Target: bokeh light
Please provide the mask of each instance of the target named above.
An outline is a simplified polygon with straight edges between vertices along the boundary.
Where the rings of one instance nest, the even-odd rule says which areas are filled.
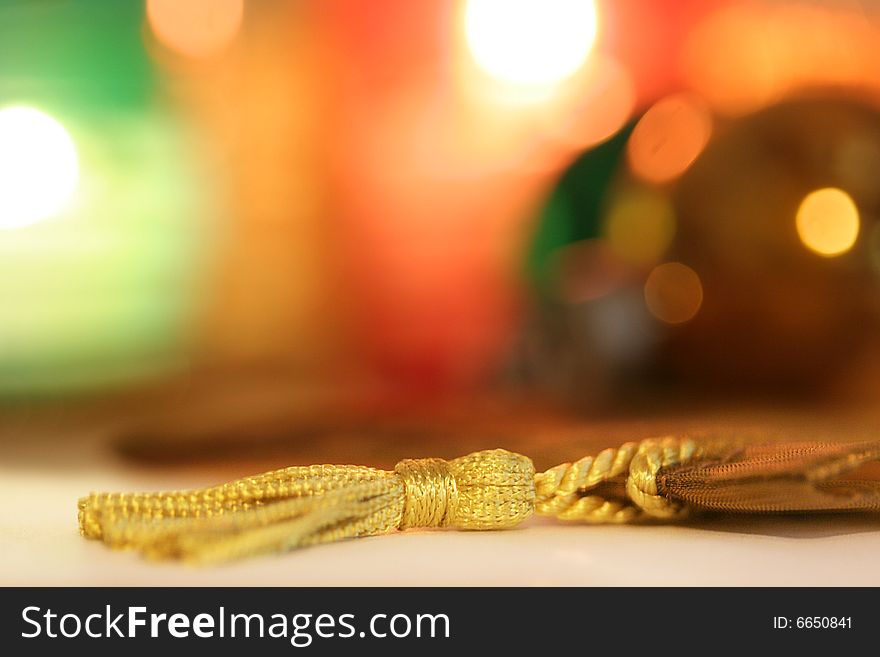
[[[147,18],[154,34],[165,47],[185,56],[195,58],[205,58],[217,54],[229,45],[236,37],[242,22],[244,6],[244,0],[147,0]]]
[[[858,209],[850,196],[842,190],[835,188],[824,188],[809,193],[801,203],[796,216],[796,228],[802,243],[811,250],[823,256],[832,257],[845,253],[852,248],[858,236],[860,223]]]
[[[76,155],[79,168],[74,199],[64,207],[58,221],[39,221],[25,228],[0,232],[0,396],[52,395],[124,385],[166,375],[185,365],[183,351],[196,292],[199,268],[214,242],[210,233],[202,232],[203,198],[196,167],[181,144],[183,133],[171,117],[143,113],[133,116],[72,114],[71,125],[76,125]],[[73,152],[60,149],[40,162],[39,179],[32,189],[48,194],[45,176]],[[3,191],[0,200],[9,202]]]
[[[646,280],[644,291],[645,300],[649,310],[657,319],[670,324],[679,324],[689,321],[698,313],[703,301],[703,288],[700,278],[694,270],[680,262],[669,262],[660,265],[653,269]]]
[[[633,172],[642,179],[652,183],[664,183],[672,180],[682,174],[699,155],[707,143],[712,131],[712,120],[708,109],[702,101],[692,95],[677,94],[663,99],[650,108],[635,127],[628,146],[629,163]]]
[[[651,190],[631,190],[612,206],[605,220],[604,234],[615,254],[625,262],[635,265],[647,265],[657,262],[669,246],[674,236],[676,227],[674,212],[668,197]]]
[[[77,153],[71,137],[60,123],[48,115],[36,109],[24,106],[14,106],[0,110],[0,228],[16,228],[37,222],[58,213],[68,201],[76,189],[79,173]]]
[[[504,82],[521,85],[551,85],[570,77],[584,64],[596,38],[597,28],[596,5],[590,0],[469,0],[465,9],[465,27],[466,39],[473,58],[482,69],[495,78]]]

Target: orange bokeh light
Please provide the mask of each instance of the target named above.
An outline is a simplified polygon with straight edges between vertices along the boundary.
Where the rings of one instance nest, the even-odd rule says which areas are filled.
[[[218,53],[227,47],[235,38],[242,23],[244,7],[244,0],[146,0],[147,19],[156,38],[166,47],[185,56],[195,58],[206,58]]]
[[[639,178],[652,183],[665,183],[681,175],[699,155],[707,143],[712,132],[712,119],[707,107],[696,97],[684,94],[677,94],[663,99],[650,108],[636,126],[628,144],[628,154],[630,167]]]
[[[850,250],[858,237],[860,223],[858,209],[850,196],[842,190],[835,188],[824,188],[810,193],[803,199],[796,216],[796,226],[798,234],[803,244],[816,253],[828,257],[840,255]]]
[[[671,324],[680,324],[688,321],[696,315],[702,305],[703,297],[703,288],[699,277],[695,271],[686,265],[676,262],[669,262],[657,266],[648,276],[644,290],[646,304],[651,314],[661,321]]]

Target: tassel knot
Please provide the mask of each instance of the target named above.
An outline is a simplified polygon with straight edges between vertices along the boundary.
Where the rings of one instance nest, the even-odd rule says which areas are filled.
[[[531,460],[524,456],[501,449],[477,452],[448,462],[441,459],[406,459],[397,464],[394,471],[402,480],[404,491],[404,504],[399,528],[426,527],[453,527],[459,529],[495,529],[515,526],[530,516],[534,511],[535,493],[535,471]]]
[[[426,459],[404,459],[395,466],[395,473],[401,477],[404,489],[404,503],[398,529],[444,527],[454,524],[458,503],[458,492],[455,478],[448,462],[442,459],[430,458]]]

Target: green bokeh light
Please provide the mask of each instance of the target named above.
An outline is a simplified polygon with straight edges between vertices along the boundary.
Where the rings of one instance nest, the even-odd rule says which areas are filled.
[[[79,184],[69,204],[56,215],[28,226],[0,231],[0,397],[7,399],[83,391],[131,382],[167,372],[184,362],[186,333],[193,306],[204,243],[200,220],[204,215],[202,186],[196,176],[186,133],[176,119],[157,102],[151,65],[143,44],[143,3],[126,0],[0,0],[0,105],[26,105],[48,113],[63,124],[76,144],[80,174]]]

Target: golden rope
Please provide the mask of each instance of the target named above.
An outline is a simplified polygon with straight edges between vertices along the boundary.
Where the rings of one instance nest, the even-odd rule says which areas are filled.
[[[536,498],[535,508],[538,515],[552,516],[564,520],[610,523],[628,522],[640,515],[639,510],[631,503],[623,499],[609,499],[603,495],[587,494],[601,484],[620,479],[620,483],[625,483],[632,459],[638,448],[638,444],[629,442],[616,449],[605,449],[595,457],[588,456],[573,463],[563,463],[535,476]]]
[[[596,523],[620,523],[649,518],[678,519],[697,507],[734,508],[727,498],[769,480],[771,495],[776,488],[777,507],[767,507],[766,496],[738,510],[802,508],[784,500],[795,479],[800,495],[807,485],[814,495],[811,508],[877,509],[880,490],[875,484],[829,486],[828,478],[880,456],[880,445],[835,446],[833,450],[822,443],[813,451],[775,446],[744,449],[730,442],[702,442],[672,437],[625,444],[536,474],[530,458],[500,449],[477,452],[448,462],[441,459],[409,459],[399,462],[392,472],[367,467],[324,465],[286,468],[204,489],[155,493],[94,493],[78,501],[80,534],[116,548],[137,550],[148,556],[203,562],[218,561],[411,528],[501,529],[516,526],[534,513],[563,520]],[[713,473],[730,471],[730,464],[751,469],[739,480]],[[713,496],[693,494],[693,482],[717,493]],[[853,497],[843,505],[839,497],[849,492]],[[837,497],[824,497],[829,490]]]

